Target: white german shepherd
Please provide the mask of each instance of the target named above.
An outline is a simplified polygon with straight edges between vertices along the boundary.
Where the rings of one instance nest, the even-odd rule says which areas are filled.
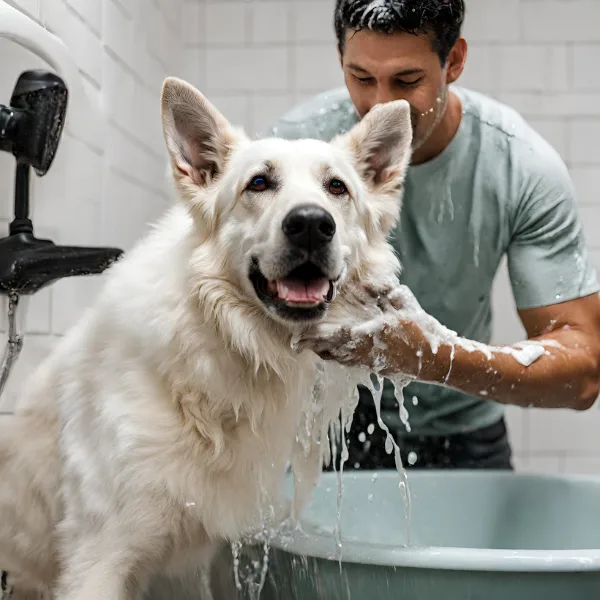
[[[44,592],[60,600],[128,600],[138,598],[154,573],[182,573],[190,564],[208,566],[219,542],[236,540],[260,525],[260,516],[278,506],[287,463],[313,479],[322,468],[318,458],[297,451],[297,433],[315,381],[315,354],[293,352],[291,339],[319,320],[345,321],[358,304],[351,290],[363,281],[375,286],[395,275],[400,266],[386,238],[399,215],[402,182],[410,156],[411,128],[408,104],[400,100],[376,107],[354,129],[333,141],[264,139],[252,141],[235,128],[192,86],[172,77],[163,84],[162,119],[179,201],[145,238],[108,272],[105,291],[33,374],[15,415],[5,418],[0,434],[0,568],[8,573],[17,598]]]

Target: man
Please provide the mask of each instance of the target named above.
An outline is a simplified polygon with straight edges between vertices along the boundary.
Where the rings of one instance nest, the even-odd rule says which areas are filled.
[[[491,357],[446,343],[435,354],[418,324],[398,310],[391,325],[378,334],[385,347],[386,375],[403,372],[415,379],[404,391],[411,432],[401,422],[390,381],[385,382],[382,416],[401,447],[404,460],[415,467],[512,468],[510,447],[503,418],[503,404],[584,410],[593,404],[600,390],[600,304],[597,277],[588,259],[569,174],[559,155],[514,110],[478,93],[452,86],[462,73],[468,48],[461,34],[464,0],[338,0],[335,10],[335,28],[346,88],[318,95],[279,120],[272,133],[285,138],[314,137],[328,140],[351,127],[376,104],[403,98],[411,104],[414,133],[413,154],[405,185],[400,222],[391,239],[403,265],[401,280],[416,297],[424,311],[466,339],[489,343],[491,332],[491,289],[501,259],[506,253],[517,310],[529,338],[548,342],[545,354],[526,367],[508,353],[494,352]],[[393,456],[386,453],[370,395],[363,390],[349,438],[349,468],[393,468]],[[373,336],[343,331],[329,338],[313,338],[305,344],[327,359],[373,367]]]

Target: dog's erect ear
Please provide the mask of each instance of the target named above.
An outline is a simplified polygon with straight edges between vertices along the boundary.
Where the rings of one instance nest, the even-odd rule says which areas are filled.
[[[171,158],[176,179],[183,183],[192,183],[198,186],[206,186],[223,171],[228,156],[238,139],[238,135],[224,116],[196,89],[185,81],[175,78],[167,78],[163,85],[161,102],[163,130],[166,142]]]
[[[401,185],[411,156],[412,130],[409,104],[404,100],[398,100],[374,106],[358,124],[346,134],[335,141],[351,152],[355,159],[355,165],[360,175],[372,190],[396,181]]]
[[[367,231],[376,235],[388,234],[399,219],[402,187],[411,156],[412,130],[409,104],[404,100],[398,100],[376,106],[357,124],[347,133],[335,139],[333,143],[347,152],[359,174],[372,194],[367,207]]]

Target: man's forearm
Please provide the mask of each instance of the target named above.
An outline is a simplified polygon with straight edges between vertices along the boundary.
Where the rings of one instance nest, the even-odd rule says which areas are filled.
[[[537,341],[553,340],[563,346],[548,345],[543,355],[529,366],[524,366],[513,356],[500,351],[494,352],[494,346],[487,346],[492,353],[491,358],[481,351],[471,351],[461,344],[441,346],[436,354],[424,350],[423,365],[419,379],[427,382],[445,385],[475,396],[489,399],[505,404],[551,408],[569,408],[585,410],[593,404],[598,394],[600,376],[598,362],[594,354],[587,348],[585,335],[574,331],[562,331],[536,338]]]

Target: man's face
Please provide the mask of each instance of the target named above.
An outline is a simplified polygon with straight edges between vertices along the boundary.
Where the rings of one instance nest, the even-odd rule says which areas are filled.
[[[430,40],[425,36],[406,33],[386,34],[376,33],[365,29],[359,31],[347,30],[343,55],[341,59],[345,81],[352,100],[361,118],[375,105],[399,99],[406,99],[411,107],[411,117],[413,128],[413,150],[418,149],[429,136],[445,114],[448,98],[448,85],[451,81],[448,71],[449,60],[443,68],[437,53],[432,48]]]

